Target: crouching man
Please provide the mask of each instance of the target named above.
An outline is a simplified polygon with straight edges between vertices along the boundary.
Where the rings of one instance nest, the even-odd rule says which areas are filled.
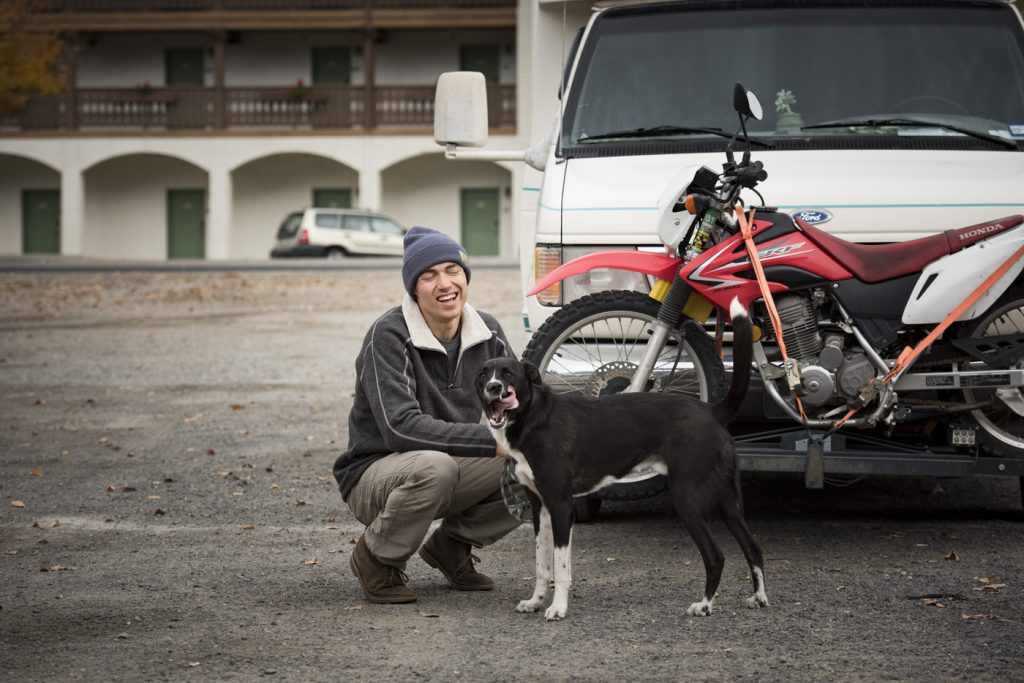
[[[356,361],[356,393],[349,419],[349,447],[336,461],[333,469],[342,497],[358,520],[367,526],[352,551],[350,566],[368,600],[375,603],[408,603],[417,600],[404,571],[408,559],[417,551],[429,565],[441,571],[453,589],[470,591],[493,590],[493,581],[475,569],[472,550],[495,542],[521,523],[508,512],[500,491],[500,475],[505,453],[480,421],[482,411],[473,386],[474,373],[486,359],[514,355],[503,331],[494,317],[474,309],[467,302],[471,270],[465,250],[450,237],[429,228],[414,227],[405,236],[402,278],[407,293],[401,305],[386,312],[370,327]],[[422,543],[434,519],[444,519],[435,532]]]

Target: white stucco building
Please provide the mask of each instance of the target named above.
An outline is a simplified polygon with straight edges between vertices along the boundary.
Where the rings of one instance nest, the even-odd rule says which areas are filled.
[[[168,258],[267,259],[279,223],[288,211],[318,203],[358,207],[388,214],[405,225],[422,224],[445,230],[481,255],[515,256],[521,194],[535,189],[520,162],[447,162],[431,138],[434,85],[440,72],[459,69],[480,70],[488,77],[492,147],[521,149],[550,131],[563,52],[588,13],[587,3],[497,0],[49,0],[33,4],[32,23],[60,30],[71,48],[68,60],[73,86],[59,97],[34,100],[24,111],[0,117],[0,254],[59,253],[67,255],[159,260]]]

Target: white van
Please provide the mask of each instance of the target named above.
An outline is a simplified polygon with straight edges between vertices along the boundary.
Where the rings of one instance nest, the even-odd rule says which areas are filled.
[[[661,249],[655,230],[659,198],[673,177],[686,167],[705,165],[718,170],[737,121],[732,105],[733,84],[741,82],[766,102],[764,119],[749,126],[756,158],[763,162],[769,178],[747,202],[776,206],[843,238],[869,242],[898,241],[1024,212],[1024,29],[1016,7],[1002,0],[818,0],[686,1],[652,4],[630,4],[598,10],[578,35],[567,64],[559,120],[549,150],[530,164],[544,171],[539,186],[524,191],[521,257],[527,288],[559,265],[596,249]],[[439,84],[434,135],[452,157],[508,159],[511,153],[461,149],[459,145],[482,146],[486,141],[485,98]],[[526,300],[528,326],[536,329],[557,306],[592,291],[648,287],[645,277],[622,271],[594,271]]]
[[[325,208],[309,208],[286,215],[278,230],[274,246],[270,254],[271,258],[312,257],[322,257],[331,260],[343,259],[347,256],[362,256],[367,255],[400,257],[403,253],[405,228],[389,217],[360,210]]]

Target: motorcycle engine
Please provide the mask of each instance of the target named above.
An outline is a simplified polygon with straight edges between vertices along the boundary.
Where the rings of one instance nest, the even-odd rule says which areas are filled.
[[[800,361],[804,393],[800,398],[805,404],[816,407],[824,406],[839,399],[855,398],[867,381],[876,375],[876,369],[859,347],[846,348],[846,336],[837,331],[826,335],[823,340],[820,330],[820,319],[817,302],[825,300],[822,292],[811,296],[803,296],[794,294],[781,296],[775,301],[783,329],[783,338],[789,355]]]

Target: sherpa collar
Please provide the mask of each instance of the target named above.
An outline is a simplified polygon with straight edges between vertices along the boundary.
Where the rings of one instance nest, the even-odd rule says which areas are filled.
[[[402,300],[402,312],[410,333],[410,339],[416,348],[437,350],[444,353],[445,349],[441,343],[430,330],[417,304],[407,293]],[[460,351],[482,342],[486,341],[492,337],[492,332],[475,309],[467,303],[463,307],[460,337]]]

